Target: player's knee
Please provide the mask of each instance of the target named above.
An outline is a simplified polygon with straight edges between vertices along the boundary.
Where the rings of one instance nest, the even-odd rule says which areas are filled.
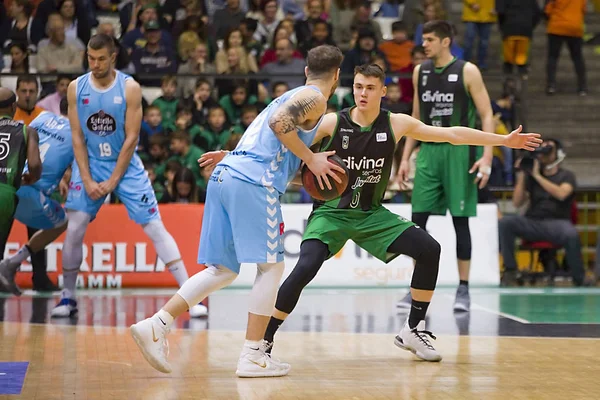
[[[428,221],[429,213],[413,213],[412,216],[412,222],[423,229],[425,229]]]
[[[284,271],[284,265],[283,261],[278,263],[264,263],[258,264],[257,274],[249,301],[249,312],[256,315],[270,316],[273,310],[280,281]]]
[[[167,266],[181,259],[181,255],[177,245],[173,237],[166,229],[163,223],[160,219],[156,219],[142,225],[142,227],[147,236],[151,239],[160,258]]]
[[[83,243],[83,239],[85,235],[86,230],[90,220],[90,216],[86,213],[81,211],[68,211],[68,222],[66,228],[67,234],[65,242],[69,242],[75,244],[75,245]]]

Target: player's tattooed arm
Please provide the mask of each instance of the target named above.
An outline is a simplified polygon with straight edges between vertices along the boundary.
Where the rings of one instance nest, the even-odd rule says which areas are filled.
[[[307,89],[298,93],[283,104],[275,111],[269,120],[269,125],[275,134],[279,136],[287,134],[291,132],[296,132],[297,126],[308,120],[317,119],[326,111],[326,99],[319,93],[313,90]]]

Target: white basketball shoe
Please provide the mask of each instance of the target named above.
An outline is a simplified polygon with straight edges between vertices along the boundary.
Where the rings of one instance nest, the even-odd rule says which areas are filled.
[[[424,330],[425,326],[424,321],[421,321],[415,328],[411,329],[408,324],[408,319],[400,332],[395,338],[395,345],[404,350],[410,351],[420,358],[426,361],[430,361],[434,362],[441,361],[442,357],[433,346],[430,341],[429,337],[435,340],[435,336],[429,331]]]
[[[173,370],[167,360],[169,352],[168,343],[166,335],[170,332],[166,325],[159,317],[154,316],[136,323],[130,327],[131,334],[141,352],[150,365],[157,370],[164,373],[169,373]]]
[[[266,348],[266,343],[263,341],[258,349],[251,349],[244,347],[240,356],[238,363],[236,374],[238,377],[245,378],[270,377],[278,377],[287,375],[291,368],[290,364],[284,363],[271,357],[271,355],[265,352]]]
[[[61,295],[61,299],[53,309],[52,308],[51,315],[52,318],[66,318],[75,317],[78,312],[77,302],[68,291],[64,289]]]

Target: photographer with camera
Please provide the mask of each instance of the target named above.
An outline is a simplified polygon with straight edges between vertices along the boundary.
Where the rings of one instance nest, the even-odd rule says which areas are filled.
[[[565,154],[559,141],[554,139],[546,139],[540,148],[518,160],[515,165],[517,172],[513,198],[513,203],[518,209],[529,199],[529,204],[525,215],[504,216],[499,222],[500,247],[504,262],[505,271],[502,280],[502,285],[507,285],[516,281],[519,277],[515,254],[515,239],[518,237],[531,242],[544,241],[565,247],[566,260],[571,270],[574,285],[579,286],[583,284],[584,272],[579,235],[571,220],[571,210],[576,182],[574,174],[570,171],[561,168],[560,163],[565,159]]]

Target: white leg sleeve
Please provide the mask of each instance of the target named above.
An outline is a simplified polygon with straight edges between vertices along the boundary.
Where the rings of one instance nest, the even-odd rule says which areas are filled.
[[[90,215],[84,212],[68,210],[68,224],[66,232],[66,237],[64,242],[62,251],[64,288],[74,294],[75,290],[77,275],[83,260],[83,251],[82,249],[84,236],[88,225],[90,221]]]
[[[157,253],[161,260],[166,264],[168,264],[176,260],[182,259],[177,244],[171,235],[164,226],[163,222],[159,219],[155,219],[146,224],[142,225],[144,231],[154,244]]]
[[[203,300],[212,293],[232,283],[236,278],[238,274],[223,266],[219,265],[217,266],[210,266],[204,270],[194,275],[185,282],[180,288],[177,293],[184,299],[190,308]]]
[[[249,312],[253,314],[265,316],[271,316],[274,307],[279,286],[284,270],[284,261],[277,263],[271,263],[257,264],[257,275],[250,295],[249,304]]]

